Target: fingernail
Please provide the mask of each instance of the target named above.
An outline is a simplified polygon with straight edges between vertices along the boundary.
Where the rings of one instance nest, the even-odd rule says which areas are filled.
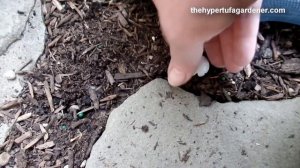
[[[186,77],[187,75],[182,71],[177,68],[172,68],[169,75],[168,80],[170,84],[170,85],[175,86],[179,86],[185,83],[186,81]]]
[[[232,73],[236,73],[240,72],[243,68],[244,67],[232,65],[226,69],[228,70],[228,71]]]

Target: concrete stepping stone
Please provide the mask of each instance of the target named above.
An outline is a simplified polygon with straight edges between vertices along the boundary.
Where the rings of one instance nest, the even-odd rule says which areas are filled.
[[[173,168],[183,167],[188,168],[211,167],[245,167],[296,168],[300,166],[300,98],[275,102],[259,101],[249,101],[237,103],[226,103],[224,104],[213,102],[211,106],[199,106],[201,100],[197,97],[178,88],[173,88],[168,85],[167,81],[160,79],[156,79],[143,87],[135,94],[130,97],[121,105],[113,111],[109,117],[105,132],[103,134],[93,147],[90,157],[87,162],[86,168],[112,167],[117,168],[129,167],[138,168],[159,168],[168,167]]]
[[[22,86],[23,82],[19,80],[20,78],[14,79],[16,78],[12,72],[15,72],[19,70],[31,60],[31,63],[22,70],[28,70],[34,66],[36,61],[40,56],[43,52],[44,48],[45,36],[45,26],[43,20],[41,8],[41,0],[1,0],[0,3],[0,87],[0,105],[6,100],[11,99],[12,96],[17,96],[23,88]]]
[[[41,0],[0,0],[0,105],[18,95],[22,89],[25,82],[18,76],[14,73],[29,63],[23,70],[30,70],[34,66],[36,61],[43,52],[45,39],[45,26],[43,20],[41,8]],[[4,142],[7,134],[10,127],[10,123],[6,123],[0,122],[0,146]]]

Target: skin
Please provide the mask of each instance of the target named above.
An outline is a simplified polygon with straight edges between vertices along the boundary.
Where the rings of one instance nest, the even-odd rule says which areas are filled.
[[[212,15],[200,14],[191,14],[190,8],[192,7],[220,8],[225,7],[242,8],[251,7],[260,8],[262,0],[177,0],[153,0],[158,12],[161,28],[165,39],[170,46],[171,59],[168,70],[168,81],[173,86],[179,86],[187,82],[195,73],[198,67],[204,48],[207,53],[210,61],[214,66],[225,68],[231,72],[238,72],[243,69],[243,67],[250,63],[254,55],[259,24],[259,14],[244,14],[240,15],[230,14],[216,14]]]

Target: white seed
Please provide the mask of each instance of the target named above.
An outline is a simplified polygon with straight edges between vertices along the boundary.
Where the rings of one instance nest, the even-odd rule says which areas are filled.
[[[13,70],[9,70],[7,71],[3,74],[3,78],[4,77],[8,80],[12,80],[16,79],[16,75],[14,71]]]
[[[209,71],[210,65],[206,57],[202,56],[200,62],[199,66],[196,72],[199,77],[202,77],[203,76]]]
[[[155,36],[152,36],[152,40],[154,43],[156,39]]]
[[[81,163],[80,168],[84,168],[86,166],[86,162],[88,161],[85,160]]]

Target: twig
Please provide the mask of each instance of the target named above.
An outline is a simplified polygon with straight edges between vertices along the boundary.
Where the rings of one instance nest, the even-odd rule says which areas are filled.
[[[54,108],[52,96],[50,90],[49,85],[47,81],[44,81],[44,86],[45,92],[47,97],[51,112],[55,111],[54,110]]]
[[[61,4],[58,0],[52,0],[52,4],[55,5],[58,10],[61,11],[63,10],[63,6]]]
[[[115,95],[110,95],[100,100],[100,102],[104,102],[112,100],[116,98],[117,98],[117,94],[113,94]]]
[[[56,113],[57,113],[63,110],[64,108],[65,110],[65,106],[62,105],[53,112]]]
[[[77,113],[84,113],[94,109],[94,106],[90,106],[92,107],[89,107]]]
[[[18,72],[21,71],[30,64],[33,60],[31,59],[27,61],[18,71]]]
[[[27,82],[28,86],[31,97],[34,99],[34,93],[32,85],[28,80]]]
[[[71,9],[75,9],[75,10],[79,15],[82,19],[84,18],[82,13],[76,6],[73,2],[69,1],[67,2]]]
[[[62,36],[63,35],[61,35],[57,36],[53,41],[51,41],[48,45],[49,48],[54,46],[60,39]]]
[[[26,139],[31,137],[32,135],[33,134],[29,131],[27,132],[26,132],[16,139],[13,141],[18,144],[19,144],[25,140]]]
[[[17,121],[17,120],[19,117],[22,111],[20,108],[17,113],[16,113],[13,121],[11,126],[7,132],[11,132],[11,131],[13,127]]]
[[[23,121],[31,117],[32,115],[32,113],[27,113],[23,115],[18,117],[17,120],[17,122]]]
[[[15,123],[16,128],[21,132],[24,134],[26,132],[22,126],[18,123]]]
[[[252,65],[256,68],[261,69],[267,72],[275,74],[280,74],[282,73],[272,70],[268,69],[259,65],[253,64]]]
[[[191,122],[193,121],[188,115],[183,113],[184,114],[182,114],[185,119]]]
[[[3,105],[0,106],[0,110],[8,110],[17,106],[18,104],[19,106],[22,102],[22,100],[20,99],[16,99],[18,100],[13,100],[3,104]]]
[[[61,19],[60,21],[57,25],[57,27],[59,27],[65,23],[71,20],[73,15],[73,13],[70,13],[70,14]]]
[[[84,55],[86,54],[95,48],[97,45],[93,45],[83,51],[81,55],[78,57],[80,58]]]
[[[48,141],[50,142],[47,142],[43,144],[36,146],[36,148],[41,150],[53,147],[54,145],[55,147],[55,143],[52,141]]]
[[[48,133],[42,124],[39,124],[41,132],[46,134],[44,136],[44,141],[47,141],[49,138],[49,134]]]
[[[78,121],[71,124],[71,128],[74,129],[79,126],[83,124],[91,122],[91,120],[86,118],[85,118],[83,119],[82,119]]]
[[[121,80],[134,79],[139,78],[146,77],[146,75],[140,72],[136,72],[138,73],[128,73],[126,74],[116,73],[114,77],[115,80]]]
[[[41,138],[42,140],[42,138],[45,134],[46,133],[42,133],[37,136],[37,137],[24,147],[25,150],[30,148],[36,144]]]
[[[74,151],[72,149],[68,149],[68,168],[74,168]]]

